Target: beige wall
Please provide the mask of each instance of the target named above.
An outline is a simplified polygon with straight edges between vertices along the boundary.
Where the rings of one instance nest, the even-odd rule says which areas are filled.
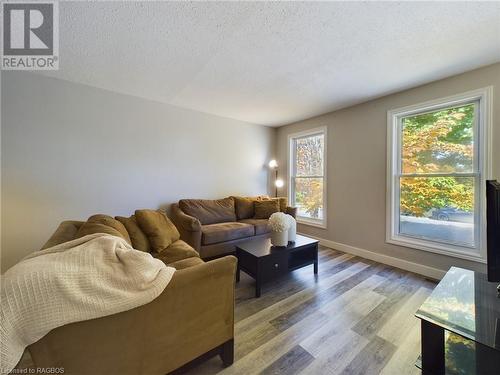
[[[386,169],[387,111],[393,109],[492,85],[494,89],[493,108],[493,177],[500,179],[500,63],[402,92],[390,95],[368,102],[279,128],[277,135],[277,152],[281,165],[286,165],[287,153],[287,134],[321,126],[328,126],[327,186],[328,202],[327,213],[329,226],[326,230],[302,225],[298,227],[300,231],[328,240],[415,263],[445,270],[454,265],[484,270],[484,265],[459,259],[389,244],[385,243],[386,197]],[[282,175],[288,173],[285,168],[280,171]],[[283,193],[287,191],[285,185]]]
[[[43,243],[62,219],[83,219],[96,212],[125,215],[140,207],[155,207],[167,205],[183,197],[220,197],[230,194],[261,194],[268,189],[269,176],[265,164],[274,154],[274,144],[281,166],[286,165],[287,134],[324,125],[328,126],[328,226],[326,230],[300,225],[299,230],[328,240],[439,269],[447,269],[451,264],[479,269],[485,266],[462,260],[385,243],[386,127],[387,110],[447,96],[490,85],[494,85],[493,132],[493,177],[500,179],[500,63],[487,67],[304,121],[282,127],[277,130],[183,109],[142,99],[28,73],[2,71],[2,122],[1,137],[2,197],[1,250],[2,272]],[[279,174],[287,173],[284,167]]]
[[[20,72],[2,72],[2,132],[1,136],[2,218],[2,272],[29,253],[39,248],[63,219],[85,219],[93,213],[105,213],[113,215],[128,215],[138,208],[157,208],[186,197],[215,198],[235,194],[267,194],[269,177],[266,165],[273,152],[275,131],[270,128],[214,116],[68,82]]]

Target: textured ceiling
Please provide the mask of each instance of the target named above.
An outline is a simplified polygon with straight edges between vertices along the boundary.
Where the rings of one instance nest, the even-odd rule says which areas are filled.
[[[60,70],[42,74],[176,105],[182,107],[255,123],[274,126],[285,124],[500,61],[500,2],[224,2],[61,2],[60,7]]]

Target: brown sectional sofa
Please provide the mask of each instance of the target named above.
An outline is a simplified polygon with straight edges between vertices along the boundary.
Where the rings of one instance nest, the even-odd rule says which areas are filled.
[[[28,348],[36,368],[64,368],[64,374],[165,374],[175,370],[207,352],[219,354],[226,366],[233,362],[234,334],[234,290],[236,258],[229,256],[207,262],[200,259],[198,252],[178,237],[177,230],[173,227],[178,238],[160,252],[151,251],[151,244],[135,223],[135,216],[130,218],[117,218],[126,224],[130,241],[133,247],[152,254],[177,270],[172,279],[160,296],[150,303],[128,311],[96,319],[69,324],[55,329]],[[84,221],[66,221],[61,223],[56,231],[42,248],[46,248],[77,238]]]
[[[171,219],[179,230],[181,238],[199,252],[201,259],[210,259],[234,253],[236,244],[249,239],[269,236],[268,218],[255,218],[255,202],[273,200],[277,200],[280,211],[290,214],[295,217],[296,209],[287,205],[287,199],[283,197],[277,198],[270,198],[266,196],[248,197],[232,197],[216,200],[184,199],[173,205],[171,211]]]

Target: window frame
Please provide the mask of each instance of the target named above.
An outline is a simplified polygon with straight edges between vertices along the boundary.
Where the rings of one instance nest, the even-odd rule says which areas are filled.
[[[386,242],[392,244],[484,263],[486,262],[486,211],[485,182],[492,175],[491,164],[491,146],[492,98],[493,90],[491,86],[452,96],[437,99],[418,104],[387,111],[387,160],[386,235]],[[401,176],[413,176],[409,174],[401,174],[401,119],[408,116],[421,114],[477,101],[474,129],[474,154],[473,165],[474,169],[470,176],[475,178],[475,206],[474,215],[476,246],[472,247],[468,246],[434,241],[399,234],[400,212],[400,201],[399,180]],[[422,177],[433,175],[440,176],[436,174],[422,174]],[[466,178],[467,173],[456,173]]]
[[[294,179],[298,176],[294,176],[295,168],[294,169],[295,159],[294,140],[322,134],[324,138],[323,161],[323,218],[322,220],[303,217],[297,215],[296,219],[297,223],[320,228],[325,229],[327,228],[327,155],[327,127],[325,126],[294,133],[288,135],[288,189],[288,199],[291,206],[295,206],[295,202]],[[310,178],[317,178],[322,176],[306,176]]]

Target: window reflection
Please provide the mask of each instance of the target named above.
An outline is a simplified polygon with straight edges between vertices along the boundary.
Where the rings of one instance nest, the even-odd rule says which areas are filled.
[[[475,284],[473,271],[452,268],[431,295],[420,308],[419,312],[447,326],[454,326],[472,339],[475,339],[476,328],[474,290]]]

